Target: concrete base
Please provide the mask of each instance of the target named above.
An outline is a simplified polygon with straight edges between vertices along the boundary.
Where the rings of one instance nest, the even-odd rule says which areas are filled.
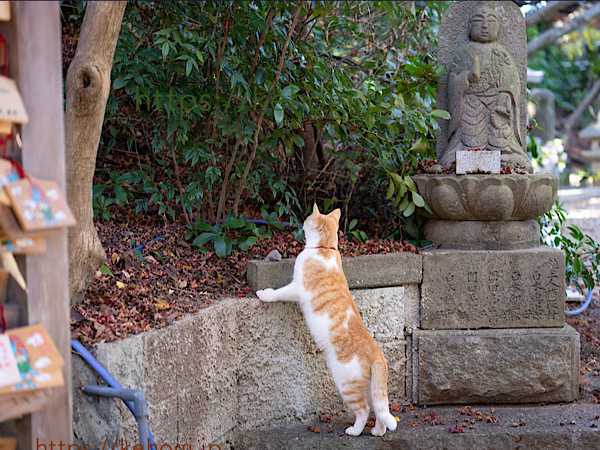
[[[579,335],[572,327],[566,326],[561,329],[515,329],[470,331],[458,330],[430,331],[417,331],[413,339],[415,347],[412,352],[418,359],[414,366],[417,379],[415,393],[419,404],[429,404],[568,402],[577,399],[579,388]]]
[[[440,244],[440,248],[445,249],[480,250],[504,250],[534,248],[540,246],[540,229],[537,220],[519,221],[461,221],[439,220],[429,220],[424,226],[424,234],[425,238]]]
[[[456,406],[441,406],[412,409],[404,408],[392,414],[400,418],[397,429],[379,438],[371,436],[368,426],[360,437],[340,435],[348,425],[351,416],[334,417],[331,423],[314,422],[299,424],[291,424],[286,427],[270,427],[266,430],[254,430],[236,435],[228,442],[220,443],[222,449],[229,448],[258,449],[262,450],[273,449],[324,449],[336,450],[341,449],[356,450],[377,449],[402,450],[441,449],[483,449],[506,450],[529,449],[550,449],[589,450],[598,448],[600,440],[600,424],[597,405],[583,404],[532,406],[494,406],[490,405],[474,406],[461,415]],[[307,425],[320,428],[319,434],[307,429]],[[463,432],[448,432],[455,427]],[[437,424],[431,422],[432,415],[436,418]]]

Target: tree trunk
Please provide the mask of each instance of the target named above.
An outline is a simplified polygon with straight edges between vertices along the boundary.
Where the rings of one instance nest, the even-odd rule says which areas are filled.
[[[539,36],[531,41],[527,46],[527,55],[529,56],[538,51],[555,42],[560,37],[584,25],[599,15],[600,15],[600,4],[596,4],[596,5],[584,11],[572,20],[564,25],[563,27],[553,28],[543,33]]]
[[[578,1],[554,1],[548,2],[546,7],[538,9],[532,13],[527,15],[525,18],[527,28],[537,24],[553,17],[557,13],[561,10],[573,4],[578,3]]]
[[[67,195],[69,204],[78,223],[68,232],[69,256],[69,285],[71,306],[79,304],[83,299],[83,294],[99,265],[107,258],[93,223],[92,190],[97,152],[111,83],[110,78],[114,54],[124,12],[127,2],[123,1],[88,1],[75,56],[67,71],[65,123],[67,183]]]

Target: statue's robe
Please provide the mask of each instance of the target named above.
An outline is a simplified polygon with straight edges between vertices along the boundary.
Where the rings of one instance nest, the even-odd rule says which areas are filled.
[[[531,167],[526,152],[520,124],[519,103],[521,88],[519,74],[512,58],[502,45],[496,42],[490,43],[469,42],[457,51],[449,68],[448,95],[449,111],[451,115],[448,131],[449,144],[439,160],[444,165],[449,167],[456,157],[456,151],[481,148],[501,151],[503,162],[527,169]]]

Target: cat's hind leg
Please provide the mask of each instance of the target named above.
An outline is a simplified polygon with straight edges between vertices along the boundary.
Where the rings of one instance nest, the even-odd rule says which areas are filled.
[[[266,288],[268,289],[260,290],[256,291],[256,294],[260,300],[264,302],[287,301],[299,301],[297,286],[293,283],[288,284],[288,285],[278,289]]]
[[[357,436],[361,434],[365,426],[369,416],[369,409],[364,381],[360,380],[348,383],[341,389],[341,395],[346,403],[352,410],[356,416],[355,421],[353,426],[349,427],[345,430],[345,434],[353,436]]]
[[[385,362],[375,362],[371,368],[371,397],[374,411],[376,418],[376,422],[375,427],[371,430],[371,434],[375,436],[382,436],[386,433],[386,429],[393,431],[397,428],[397,422],[395,418],[389,411],[389,406],[387,394],[387,370]]]

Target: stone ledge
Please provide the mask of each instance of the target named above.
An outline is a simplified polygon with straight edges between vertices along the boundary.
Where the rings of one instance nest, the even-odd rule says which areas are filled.
[[[579,387],[579,334],[569,325],[562,328],[483,330],[475,331],[457,330],[415,331],[414,338],[415,351],[418,355],[416,374],[418,378],[418,403],[425,404],[511,403],[557,402],[569,402],[577,399]]]
[[[422,256],[406,252],[377,255],[367,255],[342,258],[343,269],[351,289],[365,288],[386,287],[420,283],[422,279]],[[293,276],[293,270],[295,259],[288,259],[277,262],[259,260],[247,261],[247,278],[250,286],[254,291],[269,288],[277,289],[291,283]]]

